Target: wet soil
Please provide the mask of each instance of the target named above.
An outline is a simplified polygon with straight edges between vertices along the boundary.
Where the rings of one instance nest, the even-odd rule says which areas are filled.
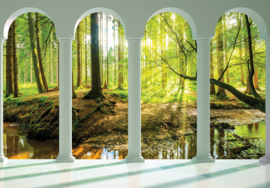
[[[76,158],[95,158],[101,153],[114,151],[114,156],[122,157],[127,154],[128,138],[128,109],[127,98],[124,96],[104,92],[106,97],[105,103],[112,101],[116,103],[114,107],[110,109],[104,105],[104,109],[97,110],[88,117],[89,112],[94,111],[100,103],[100,101],[82,99],[88,90],[81,90],[77,92],[78,98],[73,100],[73,134],[73,153]],[[141,144],[143,157],[155,158],[161,154],[157,153],[166,149],[171,151],[175,146],[175,142],[179,142],[178,146],[187,142],[186,138],[190,140],[190,146],[196,144],[196,126],[191,126],[196,124],[197,111],[196,108],[196,103],[176,102],[172,103],[148,103],[142,104],[141,126],[142,132],[142,140]],[[11,100],[4,103],[4,121],[20,122],[22,133],[29,133],[30,129],[35,136],[35,139],[46,140],[52,139],[57,146],[58,138],[58,120],[59,114],[57,110],[59,100],[57,91],[52,91],[48,94],[32,96],[23,100],[15,102]],[[261,112],[242,105],[242,104],[233,98],[226,101],[212,101],[210,105],[211,107],[211,124],[216,125],[224,123],[234,126],[245,125],[259,122],[265,120],[265,114]],[[42,113],[51,106],[55,107],[55,111],[51,112],[43,116]],[[41,118],[44,124],[38,124],[37,118]],[[51,114],[53,114],[53,119],[51,119]],[[31,126],[37,126],[31,129]]]

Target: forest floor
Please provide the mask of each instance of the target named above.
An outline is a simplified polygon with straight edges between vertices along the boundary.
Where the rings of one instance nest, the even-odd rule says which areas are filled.
[[[82,156],[89,147],[104,147],[118,150],[127,151],[128,135],[128,99],[126,95],[118,91],[104,90],[103,92],[106,97],[104,101],[81,99],[90,89],[81,89],[76,91],[78,97],[72,101],[73,103],[73,153],[76,158],[82,158]],[[141,127],[142,131],[142,153],[146,153],[156,155],[156,150],[166,147],[168,148],[173,147],[174,141],[186,135],[193,134],[196,130],[196,120],[197,116],[196,101],[190,102],[181,102],[155,103],[142,103]],[[59,119],[59,95],[58,88],[54,88],[50,92],[42,94],[22,97],[16,99],[12,98],[8,98],[4,99],[4,121],[15,122],[21,125],[23,132],[28,132],[28,138],[33,138],[39,140],[45,140],[50,139],[57,140],[59,134],[58,130]],[[265,120],[265,114],[257,110],[250,108],[240,101],[231,96],[225,100],[220,100],[211,96],[211,126],[220,129],[225,129],[232,126],[249,124],[259,122]],[[165,146],[161,141],[166,142]]]

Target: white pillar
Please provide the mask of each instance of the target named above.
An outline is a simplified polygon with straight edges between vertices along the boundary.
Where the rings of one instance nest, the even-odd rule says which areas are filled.
[[[268,37],[264,39],[265,41],[265,48],[266,62],[265,60],[266,68],[266,72],[265,70],[266,77],[265,82],[266,92],[265,103],[266,109],[265,113],[266,117],[266,121],[265,125],[266,129],[265,134],[266,134],[265,139],[265,156],[260,159],[260,162],[270,162],[270,79],[269,81],[270,77],[270,37]]]
[[[127,37],[128,43],[128,155],[125,159],[127,163],[141,162],[145,162],[141,154],[141,41],[143,37]]]
[[[210,41],[212,37],[196,37],[197,45],[197,152],[196,157],[193,158],[193,162],[202,163],[214,162],[214,159],[210,155]]]
[[[3,44],[6,38],[2,37],[0,39],[0,162],[4,162],[8,160],[7,159],[4,155],[3,146],[3,140],[4,136],[3,129],[3,121],[4,123],[3,114]]]
[[[57,37],[59,41],[59,53],[60,57],[59,68],[59,121],[59,155],[55,161],[61,163],[69,162],[73,162],[76,160],[72,155],[72,42],[75,37]]]

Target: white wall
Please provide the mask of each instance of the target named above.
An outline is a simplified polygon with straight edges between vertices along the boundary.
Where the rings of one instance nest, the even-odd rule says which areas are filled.
[[[126,31],[126,36],[143,36],[145,24],[151,16],[163,11],[168,12],[168,11],[176,13],[185,18],[189,23],[192,29],[194,38],[202,36],[214,36],[216,24],[220,16],[231,10],[245,13],[251,17],[255,21],[259,28],[261,37],[270,36],[270,0],[132,0],[134,1],[128,0],[0,0],[0,37],[2,36],[7,37],[8,29],[14,19],[21,14],[28,12],[39,12],[44,14],[51,18],[55,25],[57,36],[74,36],[76,26],[84,16],[94,12],[107,12],[117,17],[122,23]]]

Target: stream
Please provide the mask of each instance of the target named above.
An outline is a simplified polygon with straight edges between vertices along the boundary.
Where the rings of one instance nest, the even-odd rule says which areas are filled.
[[[17,123],[4,122],[4,154],[10,159],[55,159],[58,155],[58,141],[49,140],[45,141],[38,141],[31,139],[26,139],[26,133],[22,133]],[[194,134],[183,136],[178,140],[174,142],[174,147],[169,149],[166,146],[166,141],[159,142],[165,146],[159,150],[152,149],[152,152],[142,152],[143,157],[146,159],[190,159],[196,156],[196,132]],[[265,150],[265,121],[261,122],[247,125],[239,126],[235,126],[235,129],[231,131],[242,137],[246,138],[250,138],[254,139],[253,144],[257,146],[263,151]],[[86,150],[82,158],[83,159],[124,159],[127,155],[127,150],[110,150],[106,148],[90,147]],[[219,145],[219,141],[227,139],[227,130],[219,130],[211,128],[210,137],[210,144],[211,148],[210,150],[211,156],[217,159],[227,155],[226,151],[223,147]]]

